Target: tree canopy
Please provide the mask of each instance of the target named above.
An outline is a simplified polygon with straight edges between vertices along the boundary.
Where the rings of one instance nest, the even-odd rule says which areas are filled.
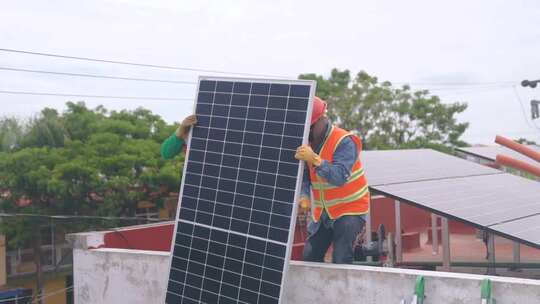
[[[328,117],[341,127],[355,132],[363,138],[365,149],[391,149],[427,147],[442,149],[446,147],[467,145],[460,138],[467,128],[469,123],[457,123],[456,115],[464,111],[468,105],[461,103],[442,103],[439,97],[430,94],[428,90],[414,91],[407,85],[396,88],[389,82],[379,82],[377,78],[362,71],[353,78],[348,70],[333,69],[329,77],[313,74],[304,74],[299,77],[303,79],[317,80],[317,95],[328,102]]]
[[[182,155],[171,161],[162,160],[159,153],[161,142],[174,131],[174,126],[166,123],[158,116],[145,109],[137,109],[133,111],[109,111],[102,107],[90,109],[83,103],[69,103],[62,115],[53,109],[44,109],[41,114],[24,125],[12,119],[4,119],[0,124],[3,152],[0,152],[0,205],[4,212],[22,213],[111,216],[133,216],[139,200],[150,200],[159,204],[168,196],[170,191],[177,191],[181,175]],[[28,236],[15,226],[29,227],[29,219],[21,218],[16,221],[4,221],[0,226],[7,232],[10,243],[22,244],[28,241]]]
[[[46,108],[36,117],[25,123],[12,118],[0,119],[0,206],[2,212],[14,214],[20,213],[38,215],[134,216],[139,201],[145,200],[153,201],[159,206],[171,191],[177,191],[180,180],[183,155],[168,161],[161,160],[159,147],[162,141],[173,132],[174,126],[166,124],[160,117],[142,108],[131,111],[109,111],[103,107],[89,110],[84,103],[68,102],[66,111],[60,115],[55,109]],[[46,217],[13,216],[0,220],[0,231],[7,236],[8,248],[29,247],[33,248],[36,273],[37,295],[41,295],[43,283],[41,246],[42,242],[42,228],[51,224]],[[110,221],[70,219],[66,221],[55,221],[55,231],[76,232],[90,228],[115,227],[125,223]]]

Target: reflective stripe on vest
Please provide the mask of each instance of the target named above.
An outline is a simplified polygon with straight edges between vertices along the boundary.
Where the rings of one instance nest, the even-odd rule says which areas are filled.
[[[369,193],[368,186],[360,159],[358,158],[353,165],[351,174],[344,185],[340,186],[335,186],[330,184],[321,177],[316,174],[315,168],[311,167],[309,168],[312,187],[313,201],[313,218],[317,222],[325,208],[331,220],[344,215],[364,214],[368,212],[369,208]],[[361,149],[361,142],[359,138],[351,133],[333,125],[321,149],[320,154],[321,159],[332,162],[334,153],[341,141],[348,136],[354,141],[360,155]]]

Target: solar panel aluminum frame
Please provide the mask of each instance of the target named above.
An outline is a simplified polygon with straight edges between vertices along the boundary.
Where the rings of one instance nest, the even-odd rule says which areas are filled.
[[[484,161],[491,162],[495,162],[495,159],[493,159],[484,155],[482,155],[475,153],[459,148],[455,148],[455,150],[465,155],[465,156],[469,156],[478,158]]]
[[[302,144],[308,144],[308,140],[313,104],[313,98],[315,97],[316,81],[310,80],[294,80],[255,78],[217,77],[212,76],[199,76],[196,88],[196,93],[198,93],[201,81],[207,80],[210,81],[219,81],[261,83],[275,84],[302,85],[307,85],[311,87],[308,102],[308,107],[306,111],[306,120]],[[296,217],[298,206],[299,195],[301,187],[304,169],[304,162],[300,161],[297,177],[297,182],[295,188],[295,194],[291,216],[291,221],[289,229],[288,242],[286,247],[286,251],[284,259],[284,266],[280,291],[279,298],[281,304],[283,295],[285,283],[286,283],[290,257],[292,252],[292,245],[294,238],[294,230],[296,222]],[[184,168],[182,174],[182,178],[177,206],[173,235],[170,252],[169,265],[169,272],[172,267],[175,246],[180,212],[185,180],[186,172],[184,163]],[[187,146],[185,158],[188,161],[190,150],[193,128],[191,128],[185,143]],[[195,113],[198,100],[198,94],[194,97],[193,109],[191,113]],[[161,303],[165,303],[167,295],[167,288],[166,286]]]

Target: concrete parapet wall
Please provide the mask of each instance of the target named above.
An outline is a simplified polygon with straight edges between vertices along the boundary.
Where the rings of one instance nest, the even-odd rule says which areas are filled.
[[[166,290],[170,261],[168,252],[116,249],[96,249],[92,250],[74,249],[73,253],[74,257],[73,271],[74,275],[74,299],[76,304],[92,304],[96,303],[107,304],[116,304],[120,303],[141,304],[162,303],[164,299],[164,294]]]
[[[480,303],[480,283],[487,276],[425,271],[345,265],[322,264],[291,261],[284,297],[284,303],[359,303],[368,304],[372,303],[397,304],[404,298],[410,301],[417,276],[421,275],[425,277],[427,298],[425,303],[448,303],[453,304]],[[169,253],[164,252],[102,248],[92,250],[74,249],[74,295],[76,304],[104,303],[126,303],[137,304],[162,303],[168,277]],[[493,283],[493,292],[498,303],[513,304],[527,304],[540,303],[540,281],[499,277],[490,277]]]
[[[404,298],[410,302],[412,298],[416,278],[421,275],[425,277],[425,284],[426,304],[437,303],[453,304],[480,303],[481,281],[486,278],[490,278],[492,282],[492,291],[497,303],[514,304],[526,304],[540,303],[540,281],[534,280],[455,273],[411,270],[407,269],[387,268],[347,265],[339,265],[311,263],[291,261],[285,296],[287,303],[361,303],[365,304],[378,303],[398,304]]]

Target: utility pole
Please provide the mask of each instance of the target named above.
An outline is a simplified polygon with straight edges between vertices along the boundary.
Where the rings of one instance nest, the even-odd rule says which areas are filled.
[[[531,116],[533,120],[539,118],[540,116],[539,107],[540,101],[538,100],[532,100],[530,101],[531,107]],[[524,87],[536,88],[540,80],[523,80],[520,84]]]
[[[531,100],[531,115],[533,120],[538,118],[540,117],[539,108],[540,100]]]

